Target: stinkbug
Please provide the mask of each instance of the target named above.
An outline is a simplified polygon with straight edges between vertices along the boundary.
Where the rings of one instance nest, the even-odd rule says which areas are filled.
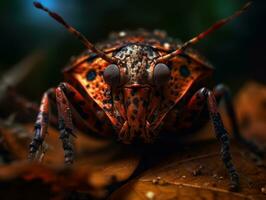
[[[213,122],[215,135],[221,144],[221,156],[230,176],[232,189],[236,189],[239,184],[239,176],[233,164],[229,148],[229,140],[220,115],[217,108],[217,101],[224,97],[227,109],[233,128],[235,137],[248,145],[253,150],[258,152],[256,146],[244,139],[239,133],[235,115],[228,88],[220,85],[211,90],[207,88],[209,79],[214,71],[213,67],[196,52],[189,48],[214,31],[241,14],[250,6],[249,2],[241,9],[232,15],[217,22],[208,29],[185,43],[178,42],[168,37],[162,32],[158,31],[150,32],[145,31],[123,32],[112,35],[109,40],[96,46],[91,43],[79,32],[67,23],[62,17],[46,8],[40,2],[34,2],[34,6],[46,12],[80,40],[88,50],[81,55],[72,60],[69,66],[64,69],[65,82],[60,83],[58,87],[50,89],[44,93],[35,126],[35,135],[30,145],[30,159],[34,160],[38,151],[44,140],[47,132],[50,105],[51,101],[56,101],[57,105],[60,135],[65,153],[65,163],[72,163],[74,155],[71,135],[75,136],[73,132],[73,121],[77,128],[84,130],[90,134],[97,134],[103,136],[115,136],[123,143],[128,144],[140,139],[145,143],[150,143],[162,132],[178,133],[197,128],[209,119]]]

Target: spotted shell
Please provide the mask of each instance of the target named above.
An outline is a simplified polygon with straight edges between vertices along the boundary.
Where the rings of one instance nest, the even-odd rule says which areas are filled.
[[[163,87],[163,99],[158,99],[155,94],[150,106],[149,110],[153,109],[152,104],[156,104],[156,102],[160,101],[160,109],[149,116],[151,124],[151,128],[155,130],[172,108],[181,103],[185,96],[189,94],[193,87],[210,76],[213,71],[213,67],[198,53],[191,49],[189,49],[183,53],[169,60],[167,64],[169,66],[171,73],[171,77],[167,84]],[[112,110],[113,103],[110,94],[110,88],[108,84],[106,84],[103,78],[103,71],[108,66],[107,62],[89,51],[86,51],[79,56],[73,58],[69,65],[62,71],[67,79],[81,89],[84,93],[96,103],[95,110],[104,111],[106,119],[109,118],[113,124],[117,124],[119,127],[119,121],[115,121]],[[181,45],[180,41],[168,37],[164,31],[156,31],[150,32],[142,30],[132,32],[126,31],[122,31],[118,33],[112,33],[108,40],[97,45],[97,47],[107,54],[112,55],[124,47],[131,44],[139,44],[150,47],[156,51],[159,56],[164,55],[176,49]],[[156,116],[159,120],[155,123],[152,119]]]

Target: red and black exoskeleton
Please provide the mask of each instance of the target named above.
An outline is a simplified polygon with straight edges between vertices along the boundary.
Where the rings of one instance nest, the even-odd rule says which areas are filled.
[[[36,155],[46,136],[49,117],[50,100],[55,100],[57,104],[60,135],[65,153],[65,163],[72,163],[74,155],[71,137],[75,136],[73,132],[73,121],[77,128],[85,129],[89,134],[94,133],[104,136],[116,135],[119,140],[124,143],[132,143],[136,139],[141,140],[145,143],[151,143],[160,132],[167,132],[176,133],[191,129],[204,122],[207,115],[213,123],[215,135],[221,144],[221,156],[230,176],[232,189],[238,188],[239,176],[233,164],[230,153],[228,136],[217,108],[217,102],[224,97],[236,138],[247,144],[254,151],[258,151],[255,145],[245,140],[239,133],[235,115],[228,88],[222,85],[217,86],[212,90],[208,89],[208,81],[214,70],[212,66],[196,52],[189,47],[196,43],[218,28],[232,20],[246,10],[250,3],[247,4],[233,15],[219,21],[202,33],[183,44],[167,37],[164,33],[159,31],[149,32],[144,31],[122,32],[112,35],[108,41],[95,46],[88,41],[84,36],[64,21],[62,17],[46,8],[42,4],[35,2],[36,7],[45,11],[52,17],[68,29],[68,31],[80,39],[88,50],[71,62],[70,66],[64,69],[65,82],[60,83],[58,87],[50,89],[44,93],[35,127],[35,135],[30,145],[30,159],[35,159]]]

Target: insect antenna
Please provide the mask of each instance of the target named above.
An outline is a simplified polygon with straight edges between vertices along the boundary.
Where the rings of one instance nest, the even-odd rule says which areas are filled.
[[[239,16],[244,12],[251,6],[252,2],[252,1],[248,2],[241,8],[232,15],[228,17],[222,19],[213,24],[213,25],[206,30],[201,33],[195,37],[186,42],[178,49],[166,55],[157,58],[156,63],[163,62],[164,62],[177,55],[183,53],[186,48],[197,43],[208,35],[210,34],[224,25],[228,23],[234,19]]]
[[[76,37],[84,44],[86,48],[90,49],[91,51],[95,53],[100,57],[110,63],[117,63],[117,61],[115,58],[107,56],[104,52],[99,50],[90,42],[88,40],[84,35],[71,26],[58,14],[52,11],[45,7],[39,2],[33,2],[34,6],[37,8],[42,10],[46,12],[54,19],[61,24],[72,34]]]

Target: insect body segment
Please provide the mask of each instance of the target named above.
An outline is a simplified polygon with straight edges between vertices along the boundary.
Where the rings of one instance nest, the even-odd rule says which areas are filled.
[[[119,114],[118,116],[121,116],[123,120],[123,125],[119,133],[119,138],[126,143],[130,143],[134,139],[137,137],[142,138],[147,142],[151,140],[152,136],[150,135],[149,128],[149,122],[147,117],[149,102],[152,97],[150,94],[154,90],[153,83],[153,61],[157,54],[153,49],[148,46],[133,44],[125,47],[118,51],[115,56],[117,58],[120,60],[119,66],[121,72],[120,75],[120,87],[112,87],[112,91],[114,91],[115,96],[120,96],[123,98],[119,101],[124,107],[122,113],[119,113],[119,108],[114,107],[114,110],[117,110]]]

